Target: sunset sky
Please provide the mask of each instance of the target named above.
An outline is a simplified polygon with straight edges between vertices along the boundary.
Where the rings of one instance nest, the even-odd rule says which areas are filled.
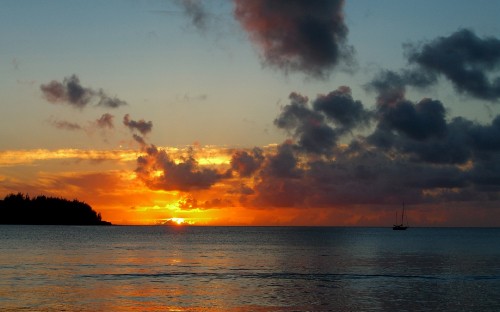
[[[0,197],[19,192],[35,196],[41,194],[85,201],[114,224],[157,224],[175,222],[203,225],[290,225],[391,226],[404,201],[411,226],[500,226],[500,1],[437,0],[329,1],[272,0],[136,0],[34,1],[0,0]]]

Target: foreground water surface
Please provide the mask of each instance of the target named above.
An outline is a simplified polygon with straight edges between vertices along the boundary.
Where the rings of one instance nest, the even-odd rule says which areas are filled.
[[[500,229],[412,228],[406,231],[393,231],[388,228],[259,227],[221,227],[113,226],[109,227],[87,226],[10,226],[0,225],[0,305],[3,311],[284,311],[500,311]]]

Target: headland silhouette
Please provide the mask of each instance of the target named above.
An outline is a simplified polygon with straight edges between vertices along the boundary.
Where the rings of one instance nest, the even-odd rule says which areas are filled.
[[[101,219],[101,215],[92,209],[90,205],[75,199],[71,201],[63,198],[49,197],[42,195],[31,198],[27,195],[20,193],[16,194],[10,194],[0,201],[0,224],[53,225],[111,225],[111,223]]]

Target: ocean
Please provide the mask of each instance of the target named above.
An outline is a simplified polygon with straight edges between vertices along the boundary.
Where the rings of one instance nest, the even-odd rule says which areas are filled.
[[[0,226],[0,311],[500,311],[500,228],[411,228],[406,231],[394,231],[389,228],[285,227],[92,226]]]

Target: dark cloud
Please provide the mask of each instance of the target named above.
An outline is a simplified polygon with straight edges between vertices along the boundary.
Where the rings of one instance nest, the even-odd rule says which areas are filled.
[[[82,108],[86,106],[91,100],[93,96],[93,91],[90,89],[82,87],[80,84],[79,78],[75,75],[64,78],[63,82],[59,82],[54,80],[47,84],[42,84],[40,87],[46,99],[51,102],[55,103],[60,102],[67,103],[75,107]]]
[[[437,83],[439,76],[444,76],[452,82],[458,91],[484,100],[497,100],[499,95],[500,78],[494,76],[500,61],[499,41],[491,38],[482,39],[465,29],[447,37],[439,38],[427,44],[409,48],[410,67],[399,71],[381,71],[366,87],[376,92],[376,105],[373,111],[365,109],[362,103],[352,98],[349,88],[342,87],[326,95],[319,95],[309,106],[309,98],[294,92],[274,122],[277,127],[285,130],[294,138],[278,146],[276,153],[267,155],[260,168],[253,174],[256,182],[243,203],[265,207],[324,207],[397,204],[402,202],[425,203],[476,201],[498,201],[500,197],[500,114],[486,124],[460,117],[449,119],[443,102],[429,98],[413,101],[407,99],[406,90],[410,87],[424,89]],[[343,135],[352,129],[374,123],[373,131],[355,137],[347,145],[339,143]]]
[[[469,127],[470,137],[470,141],[475,148],[481,151],[500,151],[500,116],[496,116],[490,125],[478,125],[476,124]]]
[[[481,162],[474,166],[473,170],[468,173],[470,179],[473,184],[475,189],[481,192],[486,199],[491,200],[500,200],[500,155],[496,153],[492,155],[488,155],[487,159],[483,159]]]
[[[405,70],[398,72],[387,70],[379,72],[373,80],[365,86],[367,90],[373,90],[377,92],[377,104],[382,105],[393,105],[403,100],[404,100],[407,86],[412,86],[420,88],[428,87],[437,81],[437,77],[433,74],[419,69],[412,69],[410,70]]]
[[[480,198],[484,195],[474,190],[475,186],[471,174],[476,170],[467,171],[456,165],[445,164],[436,165],[410,159],[404,152],[384,151],[368,145],[362,145],[355,148],[336,149],[335,159],[325,159],[305,161],[290,162],[288,167],[281,166],[281,170],[279,174],[274,170],[277,162],[272,162],[270,158],[258,175],[258,182],[254,187],[255,194],[248,195],[251,204],[262,206],[281,207],[330,207],[364,205],[398,204],[404,201],[414,203],[437,202],[451,200],[471,200]],[[297,149],[287,149],[293,152],[293,157],[289,157],[297,160],[301,157]],[[290,174],[298,170],[301,174]],[[494,177],[491,173],[487,177]]]
[[[145,145],[147,144],[145,140],[142,136],[135,134],[132,135],[132,136],[135,141],[139,143],[141,147],[147,146]]]
[[[189,194],[187,196],[178,201],[178,207],[183,210],[198,209],[208,209],[234,206],[233,202],[227,199],[219,198],[215,198],[202,202],[198,201],[193,195]]]
[[[163,150],[142,143],[144,155],[138,158],[136,174],[151,189],[190,191],[209,189],[219,182],[230,181],[231,187],[225,191],[228,199],[221,197],[198,203],[193,197],[181,205],[185,210],[195,206],[204,210],[222,206],[228,207],[239,201],[239,205],[253,207],[291,207],[302,208],[325,207],[354,207],[360,205],[384,205],[399,204],[404,201],[414,204],[494,200],[500,199],[500,116],[495,117],[490,124],[482,124],[459,117],[447,121],[445,105],[439,101],[425,98],[415,103],[403,97],[391,104],[386,103],[377,106],[374,112],[366,111],[361,102],[353,100],[348,88],[342,87],[323,96],[319,95],[310,107],[308,98],[297,93],[290,94],[290,103],[285,105],[275,124],[288,132],[298,140],[288,140],[277,146],[275,151],[258,149],[234,151],[229,170],[224,172],[207,167],[199,166],[192,150],[179,160],[174,160]],[[304,144],[306,134],[315,135],[306,125],[310,121],[315,125],[326,126],[339,135],[349,129],[371,122],[376,124],[372,132],[354,137],[349,144],[335,144],[314,136],[315,148]],[[229,172],[238,173],[237,178]]]
[[[371,88],[377,91],[377,105],[374,111],[367,110],[362,103],[353,99],[348,88],[342,87],[325,95],[321,95],[309,105],[309,99],[297,93],[290,94],[290,103],[284,106],[274,125],[287,130],[295,140],[289,140],[278,146],[274,153],[268,152],[258,169],[250,175],[255,181],[252,187],[253,192],[242,193],[241,204],[262,207],[340,207],[362,205],[381,205],[398,204],[404,201],[414,203],[434,203],[455,201],[500,200],[500,114],[487,125],[459,117],[448,120],[445,105],[440,101],[428,98],[413,102],[406,98],[405,90],[408,85],[419,86],[426,79],[409,75],[409,71],[404,75],[393,72],[384,72],[372,83]],[[368,123],[374,123],[373,131],[357,135],[347,144],[337,144],[338,139],[348,130]],[[328,139],[314,131],[314,127],[330,129]],[[315,144],[305,144],[306,140]]]
[[[458,91],[480,99],[494,101],[498,100],[500,96],[500,75],[498,75],[498,71],[500,64],[500,40],[493,38],[480,38],[472,31],[465,28],[454,33],[447,37],[440,37],[428,43],[419,46],[411,45],[407,46],[407,52],[410,63],[418,65],[433,74],[442,75],[449,79]]]
[[[240,184],[238,188],[237,188],[232,191],[229,192],[231,193],[235,193],[245,195],[251,195],[255,193],[253,189],[242,183],[243,184]]]
[[[216,198],[209,200],[205,201],[202,205],[199,206],[199,208],[209,209],[213,208],[230,207],[234,206],[234,204],[231,200],[227,199]]]
[[[186,15],[191,19],[191,21],[195,27],[201,30],[205,29],[207,25],[207,13],[203,5],[203,1],[199,0],[181,0],[177,2],[181,5]]]
[[[411,161],[421,162],[431,164],[452,164],[454,165],[466,163],[470,158],[473,152],[470,143],[470,130],[473,123],[462,118],[456,118],[446,125],[446,132],[442,135],[429,137],[426,139],[416,139],[402,133],[394,132],[387,128],[379,126],[375,131],[366,138],[367,142],[384,152],[391,153],[396,153],[406,155]]]
[[[187,191],[203,189],[208,189],[220,180],[225,179],[229,177],[227,173],[220,173],[216,170],[208,168],[203,168],[199,166],[195,158],[192,150],[189,150],[187,156],[182,158],[179,162],[174,161],[167,153],[167,152],[152,145],[149,147],[145,148],[145,155],[141,156],[137,159],[137,167],[136,172],[138,176],[149,188],[157,190],[172,190]]]
[[[403,201],[415,204],[494,200],[500,199],[500,116],[495,117],[489,124],[483,124],[460,117],[448,120],[444,103],[427,97],[414,103],[406,98],[405,89],[413,77],[401,83],[397,73],[388,72],[372,85],[377,92],[378,104],[373,111],[366,109],[361,102],[353,99],[349,88],[341,87],[312,101],[298,93],[290,93],[290,101],[275,120],[276,126],[287,131],[293,138],[277,146],[275,151],[256,149],[234,151],[228,171],[222,171],[199,165],[192,150],[179,160],[174,160],[166,151],[147,144],[141,136],[134,134],[144,153],[137,161],[136,175],[151,189],[186,192],[209,189],[219,182],[228,181],[232,186],[226,189],[228,200],[220,197],[199,203],[194,197],[180,204],[184,210],[195,206],[201,209],[232,205],[238,201],[240,205],[254,207],[295,207],[299,208],[322,207],[352,207],[360,205],[384,205],[399,204]],[[352,137],[350,143],[338,143],[341,138],[357,127],[365,127],[365,134]],[[123,122],[133,130],[138,130],[147,122],[133,122],[127,114]],[[372,133],[366,126],[371,123],[375,124]],[[384,96],[390,93],[398,96]]]
[[[116,98],[108,96],[103,90],[96,90],[84,87],[80,83],[78,76],[73,75],[65,78],[62,82],[59,82],[54,80],[47,84],[42,84],[40,88],[44,96],[49,102],[56,103],[66,103],[74,107],[81,109],[94,102],[98,106],[102,106],[110,108],[115,108],[127,104],[126,102]]]
[[[264,157],[262,149],[254,148],[251,152],[243,151],[236,151],[232,156],[231,162],[231,166],[232,170],[236,171],[241,177],[246,177],[251,176],[254,172],[258,170],[264,161]]]
[[[368,125],[372,117],[372,113],[364,108],[361,102],[353,100],[350,89],[343,86],[325,96],[320,94],[310,107],[308,98],[294,92],[289,95],[290,103],[284,106],[280,115],[274,120],[274,124],[279,128],[287,130],[294,138],[298,140],[298,147],[303,150],[309,153],[322,155],[326,155],[330,154],[333,148],[337,146],[337,142],[342,135],[344,135],[354,128]]]
[[[280,178],[286,178],[295,179],[300,178],[302,174],[302,170],[298,166],[299,162],[293,150],[294,146],[289,140],[279,146],[276,154],[269,157],[265,167],[263,169],[264,176]]]
[[[240,201],[244,203],[247,202],[251,205],[254,205],[258,207],[304,207],[304,204],[307,199],[307,195],[309,192],[309,186],[298,180],[281,179],[270,177],[264,177],[255,187],[255,196],[252,200]]]
[[[97,127],[102,128],[110,128],[110,129],[114,128],[113,120],[114,116],[108,113],[104,113],[100,118],[96,120],[96,123]]]
[[[369,87],[378,92],[377,101],[377,129],[367,137],[368,141],[379,148],[390,149],[396,149],[400,152],[406,153],[414,159],[431,163],[439,163],[462,164],[468,161],[481,150],[498,150],[500,142],[497,138],[500,122],[496,119],[489,125],[481,125],[461,117],[454,118],[450,122],[446,122],[446,110],[443,104],[439,100],[424,99],[417,103],[413,103],[405,98],[405,89],[407,85],[418,85],[407,76],[393,72],[387,71],[379,74],[371,83]]]
[[[88,134],[92,134],[97,128],[102,130],[107,129],[114,129],[113,120],[114,116],[108,113],[105,113],[99,118],[93,121],[89,121],[85,124],[82,125],[76,122],[69,121],[56,119],[53,117],[49,118],[48,123],[56,128],[64,130],[77,131],[83,130]]]
[[[378,111],[379,123],[379,127],[396,131],[413,139],[418,140],[424,140],[434,136],[442,136],[446,132],[445,109],[442,103],[439,101],[428,99],[424,99],[416,104],[406,100],[402,100],[392,105],[380,106]]]
[[[249,34],[250,38],[256,43],[261,50],[264,63],[286,71],[300,71],[312,76],[321,78],[328,76],[330,70],[342,61],[351,61],[353,52],[353,48],[347,45],[347,37],[348,29],[344,22],[343,13],[344,0],[307,1],[297,0],[275,0],[271,1],[263,0],[235,0],[235,17]]]
[[[451,36],[438,39],[422,46],[409,48],[410,67],[399,71],[381,71],[366,87],[376,92],[376,106],[372,109],[365,108],[362,102],[354,99],[349,87],[344,86],[311,100],[305,96],[293,91],[274,122],[275,126],[287,132],[291,137],[273,151],[257,149],[235,151],[232,156],[229,170],[223,172],[199,165],[192,150],[180,160],[175,160],[165,151],[146,144],[141,136],[134,134],[134,138],[140,143],[144,153],[137,161],[136,175],[151,189],[188,191],[208,189],[228,178],[231,184],[224,194],[233,199],[239,195],[239,204],[254,207],[352,207],[360,205],[378,205],[399,204],[404,201],[416,204],[500,199],[500,116],[494,117],[490,123],[481,123],[461,117],[449,118],[444,103],[436,99],[426,98],[415,101],[408,99],[406,92],[409,87],[424,88],[436,84],[440,75],[451,80],[458,90],[482,99],[495,100],[498,96],[496,89],[498,79],[492,76],[498,65],[497,52],[490,49],[498,44],[496,39],[480,39],[469,31],[461,31]],[[308,37],[307,23],[319,19],[327,23],[331,18],[323,18],[317,9],[322,6],[325,12],[340,12],[343,1],[327,1],[310,3],[294,1],[243,1],[236,1],[236,15],[255,41],[261,45],[267,63],[288,70],[299,70],[318,76],[324,76],[339,60],[339,54],[334,61],[322,62],[322,58],[307,50],[316,42]],[[220,198],[202,203],[192,197],[179,205],[186,210],[196,206],[206,208],[228,206],[230,202]],[[126,126],[144,135],[151,131],[152,122],[134,121],[127,114],[123,120]],[[444,51],[452,48],[449,61],[445,59]],[[352,135],[356,128],[362,128],[365,132]],[[345,35],[342,40],[334,42],[345,44]],[[317,39],[323,39],[320,31]]]
[[[372,113],[364,109],[363,104],[359,101],[353,100],[350,88],[343,86],[325,95],[321,95],[314,101],[313,106],[314,110],[324,113],[335,125],[346,130],[350,130],[356,127],[369,125]]]
[[[480,38],[470,30],[464,29],[454,33],[447,37],[441,37],[421,45],[406,44],[406,54],[409,64],[408,68],[398,72],[386,70],[381,72],[367,85],[367,89],[375,90],[378,94],[377,103],[381,105],[390,105],[400,101],[405,97],[406,87],[410,86],[420,88],[425,88],[437,84],[439,75],[449,79],[457,91],[482,100],[497,101],[500,96],[500,40],[493,38]]]
[[[77,123],[61,120],[51,120],[49,121],[51,125],[59,129],[65,130],[76,131],[82,130],[84,128]]]
[[[115,108],[126,105],[128,103],[116,97],[111,97],[106,94],[103,90],[99,90],[96,96],[99,100],[97,104],[99,106],[111,108]]]
[[[308,105],[308,98],[296,93],[291,93],[289,97],[291,102],[287,105],[283,107],[281,114],[274,120],[274,124],[279,128],[285,129],[298,139],[300,148],[311,153],[324,154],[331,150],[336,144],[338,137],[334,129],[327,124],[324,115],[311,109]]]
[[[151,121],[146,122],[145,120],[141,119],[137,121],[130,119],[130,115],[126,114],[123,119],[123,124],[127,127],[132,131],[135,130],[139,131],[142,135],[145,135],[151,132],[153,125]]]
[[[248,194],[255,194],[250,202],[259,206],[292,207],[296,207],[301,206],[304,202],[305,196],[303,196],[309,186],[304,183],[302,179],[304,172],[299,166],[299,161],[294,151],[294,147],[292,143],[288,141],[279,146],[276,154],[269,156],[261,170],[258,174],[257,183],[254,188],[254,193],[248,192]]]

